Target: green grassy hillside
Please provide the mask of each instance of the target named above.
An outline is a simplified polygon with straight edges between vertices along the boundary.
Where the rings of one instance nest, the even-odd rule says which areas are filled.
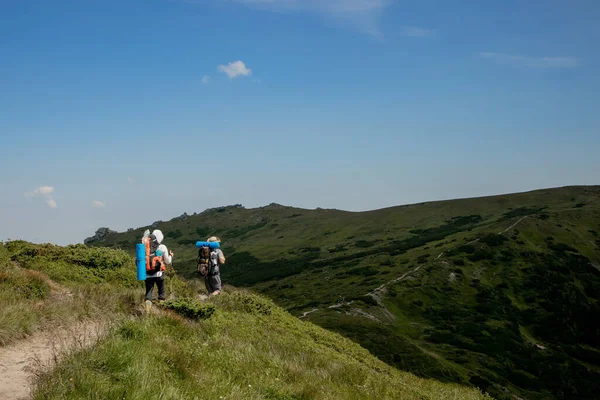
[[[174,288],[177,298],[155,308],[155,312],[148,315],[139,312],[144,293],[143,284],[135,279],[134,260],[122,251],[103,248],[88,248],[82,245],[62,247],[17,241],[0,245],[0,293],[3,302],[0,308],[0,346],[27,346],[27,337],[39,330],[51,332],[60,325],[67,325],[83,320],[111,320],[110,329],[101,334],[97,343],[87,348],[77,348],[50,368],[35,371],[33,398],[40,399],[285,399],[487,399],[480,392],[462,386],[423,379],[389,366],[352,341],[308,322],[300,321],[264,297],[228,287],[223,295],[200,302],[192,284],[175,278]]]
[[[252,210],[234,206],[208,210],[200,214],[155,224],[166,233],[165,243],[177,253],[176,268],[187,277],[194,274],[196,251],[193,243],[213,234],[221,236],[228,261],[222,272],[225,283],[249,287],[264,294],[295,315],[342,334],[359,343],[388,363],[423,376],[478,386],[499,398],[512,398],[513,393],[529,399],[573,398],[592,399],[600,388],[600,308],[600,187],[568,187],[508,195],[417,204],[357,213],[334,210],[307,210],[274,205]],[[111,234],[99,241],[89,241],[88,245],[121,248],[131,253],[146,226],[123,234]]]

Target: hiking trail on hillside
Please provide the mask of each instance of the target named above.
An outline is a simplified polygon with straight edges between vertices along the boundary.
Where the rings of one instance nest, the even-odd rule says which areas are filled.
[[[401,276],[393,279],[381,285],[364,296],[371,296],[383,310],[389,315],[392,315],[387,309],[381,300],[382,294],[385,290],[387,286],[398,282],[419,271],[424,264],[420,264],[415,268],[405,273]],[[521,218],[512,225],[497,234],[502,235],[513,229],[523,221],[530,218],[530,216],[526,216]],[[345,305],[349,305],[353,303],[353,301],[343,302],[334,304],[327,307],[329,309],[335,309],[340,308]],[[302,319],[310,314],[322,310],[319,308],[313,308],[312,310],[304,312],[299,318]],[[434,260],[439,260],[446,252],[463,245],[457,245],[442,252]],[[467,243],[467,245],[478,242],[481,238],[478,238]],[[360,315],[368,318],[373,316],[369,315],[370,316],[364,315],[367,313],[358,313]],[[573,211],[571,210],[563,210],[556,212],[569,211]],[[353,314],[357,316],[357,312]]]
[[[405,279],[411,275],[419,271],[424,264],[420,264],[415,268],[405,273],[401,276],[393,279],[381,285],[365,295],[373,298],[386,314],[392,315],[382,301],[382,295],[388,286]],[[531,214],[526,216],[522,217],[508,227],[497,233],[499,235],[503,235],[515,228],[524,221],[532,218]],[[469,245],[478,242],[482,238],[477,238],[467,243],[454,246],[451,248],[441,252],[435,259],[436,261],[442,258],[444,254],[449,251],[464,245]],[[349,305],[353,303],[353,301],[343,302],[334,304],[327,307],[329,309],[335,309],[340,308],[345,305]],[[558,214],[566,212],[575,212],[582,209],[580,208],[570,208],[568,209],[563,209],[553,212],[554,214]],[[313,308],[312,310],[301,313],[303,314],[298,318],[302,319],[313,313],[322,310],[319,308]],[[366,317],[368,317],[362,313],[357,314]]]
[[[72,352],[86,348],[94,344],[108,329],[106,323],[88,320],[69,326],[64,326],[44,331],[37,332],[28,338],[20,340],[10,345],[0,348],[0,400],[21,400],[30,398],[31,382],[37,372],[46,370],[53,367],[62,358]]]

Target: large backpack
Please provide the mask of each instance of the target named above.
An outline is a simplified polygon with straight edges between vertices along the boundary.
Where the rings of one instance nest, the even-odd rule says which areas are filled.
[[[164,271],[166,268],[162,261],[162,255],[160,256],[156,255],[159,245],[159,244],[155,236],[151,234],[146,239],[145,237],[144,241],[146,252],[146,271],[150,273],[154,273],[160,271]]]
[[[216,265],[218,258],[208,246],[203,246],[199,248],[197,269],[198,273],[203,276],[209,276],[214,275]]]

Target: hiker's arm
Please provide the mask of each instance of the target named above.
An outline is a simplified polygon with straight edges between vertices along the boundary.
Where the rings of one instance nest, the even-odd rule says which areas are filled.
[[[168,265],[172,264],[172,260],[174,253],[171,251],[169,251],[163,255],[163,259],[166,264]]]
[[[224,255],[222,251],[220,251],[219,254],[219,262],[224,265],[226,260]]]

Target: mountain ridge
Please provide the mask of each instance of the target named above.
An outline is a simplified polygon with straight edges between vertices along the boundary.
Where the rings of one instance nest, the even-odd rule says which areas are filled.
[[[441,204],[450,202],[470,200],[487,200],[512,195],[522,195],[533,194],[547,191],[577,189],[582,189],[599,190],[600,185],[568,185],[564,186],[549,187],[527,190],[516,192],[510,192],[467,197],[460,197],[449,199],[425,200],[427,201],[409,203],[357,211],[337,208],[322,208],[324,207],[308,208],[282,204],[274,202],[261,206],[252,207],[248,208],[238,203],[207,208],[200,212],[194,211],[191,215],[186,211],[182,213],[179,217],[174,217],[166,221],[155,221],[161,223],[174,221],[183,217],[200,216],[210,214],[222,209],[239,209],[253,211],[275,209],[291,209],[301,211],[332,211],[351,214],[357,214],[372,213],[389,210],[414,206],[429,204]],[[124,233],[128,231],[152,227],[152,224],[142,226],[135,228],[129,228],[124,231],[112,231],[112,233]],[[94,235],[85,239],[86,240],[93,241]],[[101,227],[102,230],[110,230],[110,227]]]
[[[589,326],[588,342],[600,334],[583,319],[544,299],[548,292],[566,304],[575,299],[572,307],[585,309],[600,320],[599,299],[600,284],[597,266],[600,259],[600,186],[567,186],[509,194],[411,204],[361,212],[283,207],[245,209],[219,208],[182,220],[175,219],[156,225],[165,233],[167,245],[175,250],[178,272],[189,278],[194,276],[196,252],[194,242],[215,234],[223,239],[222,247],[229,261],[221,271],[224,282],[262,293],[293,314],[351,338],[388,363],[425,377],[477,386],[500,398],[506,395],[505,387],[513,395],[534,399],[572,398],[574,392],[587,399],[599,367],[586,361],[584,338],[565,332],[549,337],[539,330],[555,316],[563,318],[566,327]],[[141,230],[110,235],[105,242],[92,244],[124,249],[131,253]],[[563,375],[572,380],[557,380],[553,369],[559,356],[567,361]],[[547,348],[544,354],[531,353],[538,343]],[[536,281],[547,281],[548,288],[536,286]],[[530,354],[530,360],[524,359],[519,354]],[[485,306],[491,302],[498,310]]]

